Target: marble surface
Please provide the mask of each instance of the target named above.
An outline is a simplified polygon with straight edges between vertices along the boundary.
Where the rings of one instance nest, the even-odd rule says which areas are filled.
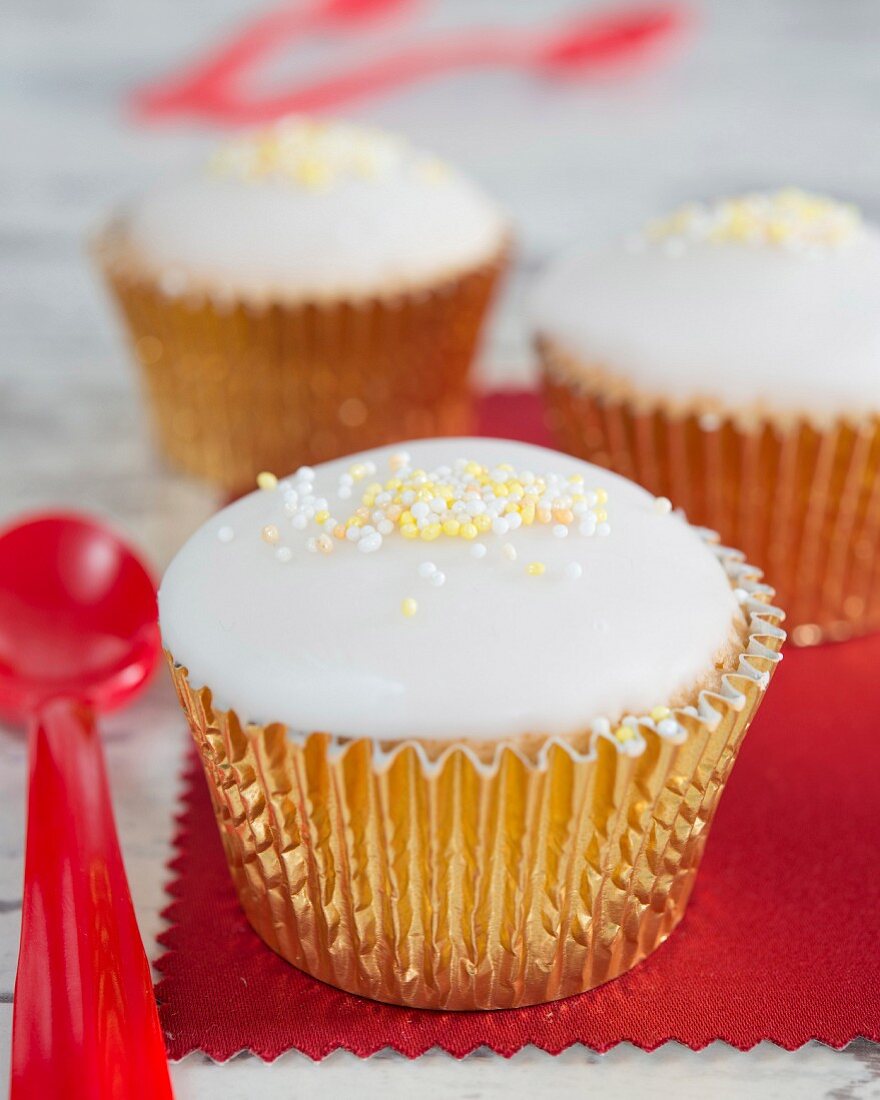
[[[526,380],[532,369],[522,317],[524,289],[545,258],[576,236],[594,240],[689,197],[794,182],[856,200],[871,214],[880,212],[880,145],[871,140],[880,119],[880,7],[872,0],[705,0],[693,0],[691,41],[654,70],[588,83],[558,83],[511,73],[460,74],[358,106],[351,115],[404,132],[467,168],[509,208],[520,226],[519,260],[484,350],[482,370],[489,382]],[[111,204],[205,151],[217,134],[186,123],[139,129],[122,107],[127,89],[186,57],[253,6],[242,0],[183,5],[174,0],[8,1],[0,44],[0,113],[5,135],[0,182],[0,517],[50,504],[77,506],[108,516],[142,546],[157,569],[215,506],[210,492],[167,471],[154,459],[120,335],[89,265],[83,242]],[[697,1054],[671,1044],[649,1055],[624,1045],[601,1057],[576,1047],[555,1060],[531,1049],[507,1061],[481,1052],[461,1062],[434,1053],[414,1063],[386,1054],[362,1062],[342,1052],[316,1065],[293,1053],[269,1067],[246,1055],[222,1067],[194,1055],[172,1069],[179,1098],[339,1096],[356,1087],[363,1096],[564,1096],[741,1097],[880,1098],[880,1050],[860,1040],[841,1053],[812,1043],[792,1055],[766,1044],[745,1055],[718,1043]],[[185,733],[166,681],[159,678],[143,701],[106,725],[106,743],[122,841],[141,926],[150,950],[159,928],[168,845]],[[6,1076],[19,919],[25,753],[20,735],[0,730],[0,1075]],[[432,27],[536,22],[587,7],[578,0],[449,0],[424,3],[411,26],[392,33],[404,38]],[[381,35],[370,31],[351,43],[320,41],[297,51],[294,61],[303,70],[376,48]]]

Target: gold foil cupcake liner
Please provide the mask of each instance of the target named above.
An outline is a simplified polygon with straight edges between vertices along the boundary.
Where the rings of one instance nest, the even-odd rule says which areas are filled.
[[[781,612],[767,604],[772,594],[737,553],[718,549],[750,624],[741,650],[715,691],[704,691],[663,726],[648,719],[631,720],[629,741],[601,732],[490,743],[378,742],[291,731],[281,724],[244,724],[234,712],[215,709],[210,689],[191,684],[186,670],[168,656],[175,685],[201,755],[228,863],[246,916],[264,941],[292,964],[330,985],[376,1000],[422,1008],[459,1010],[511,1008],[571,996],[614,978],[637,964],[665,940],[684,915],[715,809],[747,729],[779,657]]]
[[[709,404],[684,408],[636,393],[600,370],[587,370],[544,339],[537,341],[544,373],[544,394],[550,428],[561,449],[622,474],[683,509],[689,520],[718,531],[724,541],[742,548],[749,559],[760,564],[786,610],[792,643],[803,645],[844,638],[880,628],[880,417],[816,425],[801,417],[785,421],[756,410],[734,414]]]
[[[256,474],[264,469],[282,472],[406,438],[467,434],[472,430],[473,402],[469,374],[482,324],[506,260],[506,253],[473,270],[424,288],[368,298],[252,302],[179,288],[143,272],[114,246],[112,230],[96,248],[98,260],[125,322],[142,377],[160,450],[173,466],[233,493],[252,487]]]

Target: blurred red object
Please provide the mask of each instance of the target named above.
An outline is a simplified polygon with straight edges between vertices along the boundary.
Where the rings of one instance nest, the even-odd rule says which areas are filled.
[[[546,28],[475,28],[431,37],[322,79],[294,84],[278,94],[252,95],[243,86],[247,78],[272,53],[313,32],[355,30],[368,22],[404,12],[415,0],[318,0],[308,6],[284,7],[249,24],[215,52],[181,72],[134,93],[134,107],[139,117],[153,120],[182,114],[234,125],[261,124],[291,113],[319,113],[368,95],[397,88],[434,75],[461,69],[488,67],[518,67],[556,76],[583,76],[612,64],[644,57],[687,24],[683,9],[669,4],[621,9],[603,13],[589,12],[563,24]]]

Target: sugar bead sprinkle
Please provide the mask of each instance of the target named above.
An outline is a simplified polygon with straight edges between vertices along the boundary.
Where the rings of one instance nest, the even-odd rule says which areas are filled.
[[[263,471],[258,474],[256,479],[258,487],[264,491],[272,491],[278,486],[278,478],[272,473],[268,471]]]
[[[217,532],[217,538],[222,543],[227,544],[233,541],[235,533],[232,527],[227,525],[224,525],[219,528]]]
[[[564,568],[564,575],[567,580],[577,580],[581,578],[583,574],[583,566],[578,562],[573,561],[566,564]]]
[[[673,508],[671,502],[667,497],[656,497],[654,503],[654,508],[655,512],[662,515],[669,514]]]
[[[797,253],[811,253],[836,250],[854,241],[862,225],[860,212],[853,206],[794,188],[787,188],[771,193],[752,193],[719,199],[711,203],[689,203],[665,217],[651,221],[642,233],[630,239],[626,245],[633,251],[640,251],[652,244],[657,245],[672,259],[682,256],[694,245],[734,245],[775,248]]]
[[[401,610],[404,617],[411,618],[417,614],[419,606],[417,600],[411,597],[406,597],[401,604]]]
[[[546,571],[546,567],[544,563],[539,561],[531,561],[526,567],[526,573],[530,576],[540,576],[544,575]]]
[[[260,488],[275,488],[283,494],[284,510],[295,530],[305,530],[313,524],[335,539],[361,543],[367,538],[364,552],[379,550],[384,539],[398,534],[406,539],[429,542],[439,539],[460,539],[473,543],[481,534],[504,538],[524,527],[548,526],[556,538],[566,538],[573,529],[586,536],[610,534],[606,489],[584,487],[582,475],[537,474],[504,464],[489,468],[464,457],[430,471],[413,467],[408,453],[396,452],[388,460],[390,475],[382,480],[372,460],[355,461],[339,476],[336,491],[337,499],[353,503],[340,510],[349,513],[335,516],[328,500],[315,494],[313,469],[305,466],[281,484],[269,473],[260,474]],[[484,550],[473,549],[474,556],[483,556]]]

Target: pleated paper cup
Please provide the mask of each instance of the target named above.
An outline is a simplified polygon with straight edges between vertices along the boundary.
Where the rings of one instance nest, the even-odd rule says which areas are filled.
[[[779,658],[781,612],[768,604],[772,594],[739,554],[717,549],[750,623],[725,672],[714,675],[715,691],[704,690],[660,729],[647,718],[630,727],[630,740],[588,732],[571,738],[527,737],[492,743],[346,740],[325,732],[297,733],[280,724],[248,725],[233,712],[215,709],[210,688],[191,684],[186,670],[167,654],[178,694],[201,755],[228,863],[244,911],[256,931],[274,951],[305,972],[340,989],[379,1001],[430,1009],[502,1009],[549,1001],[588,990],[629,970],[664,941],[684,916],[713,816],[742,741]]]
[[[141,374],[159,448],[171,465],[234,494],[251,487],[260,470],[287,471],[406,438],[467,434],[472,430],[473,407],[470,370],[482,324],[506,259],[506,251],[479,267],[416,289],[360,298],[249,301],[176,287],[141,270],[116,242],[111,229],[97,245],[97,258],[124,320]]]
[[[818,425],[803,417],[784,418],[760,411],[734,413],[706,402],[697,407],[677,405],[635,392],[604,371],[586,369],[549,340],[538,339],[549,425],[559,448],[628,477],[684,510],[690,521],[717,530],[725,542],[741,547],[751,561],[759,562],[786,612],[791,641],[800,645],[847,638],[880,628],[880,417],[873,415]]]

